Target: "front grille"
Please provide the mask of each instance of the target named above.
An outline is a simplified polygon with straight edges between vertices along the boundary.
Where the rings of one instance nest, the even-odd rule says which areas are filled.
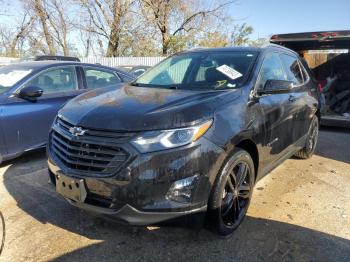
[[[95,140],[100,138],[103,139],[109,138],[115,140],[113,141],[118,142],[120,143],[128,141],[132,137],[136,135],[136,133],[128,132],[118,132],[104,131],[93,129],[87,129],[84,135],[84,137],[88,137],[87,138],[91,137],[95,139]],[[74,125],[65,120],[61,118],[57,118],[57,125],[62,129],[68,132],[69,132],[70,128],[74,127]]]
[[[94,131],[100,132],[100,136],[92,136],[93,131],[89,130],[82,136],[76,137],[69,133],[69,128],[74,126],[65,121],[59,120],[54,128],[51,136],[50,145],[51,151],[57,159],[58,158],[63,165],[72,170],[83,172],[88,174],[101,175],[108,175],[116,172],[129,158],[129,154],[123,149],[117,145],[122,140],[130,139],[131,136],[126,136],[124,132],[121,140],[116,134],[103,137],[101,134],[106,134],[107,132]]]

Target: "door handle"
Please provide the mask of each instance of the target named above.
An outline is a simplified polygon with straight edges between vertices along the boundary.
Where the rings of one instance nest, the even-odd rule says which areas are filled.
[[[297,99],[296,96],[292,95],[290,95],[288,100],[291,102],[297,101],[295,100]]]

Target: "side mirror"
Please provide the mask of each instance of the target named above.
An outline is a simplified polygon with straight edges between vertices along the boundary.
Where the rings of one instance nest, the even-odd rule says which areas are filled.
[[[34,100],[39,97],[43,94],[43,90],[40,88],[36,86],[28,86],[21,89],[18,94],[18,97],[25,99],[32,100]]]
[[[292,81],[282,80],[267,80],[265,84],[264,89],[259,92],[261,94],[273,94],[286,93],[290,92],[293,88],[294,87],[294,83]]]

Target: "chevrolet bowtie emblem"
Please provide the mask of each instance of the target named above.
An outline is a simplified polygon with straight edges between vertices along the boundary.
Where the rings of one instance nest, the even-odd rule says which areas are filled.
[[[80,136],[84,135],[87,130],[85,130],[80,127],[72,127],[68,129],[70,130],[69,131],[72,135],[76,136]]]

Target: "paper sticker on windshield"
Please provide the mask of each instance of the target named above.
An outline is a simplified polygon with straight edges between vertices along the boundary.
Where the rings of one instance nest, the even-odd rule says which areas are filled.
[[[226,65],[222,65],[222,66],[216,68],[216,70],[217,70],[230,78],[234,80],[240,77],[242,77],[242,74],[234,69]]]

